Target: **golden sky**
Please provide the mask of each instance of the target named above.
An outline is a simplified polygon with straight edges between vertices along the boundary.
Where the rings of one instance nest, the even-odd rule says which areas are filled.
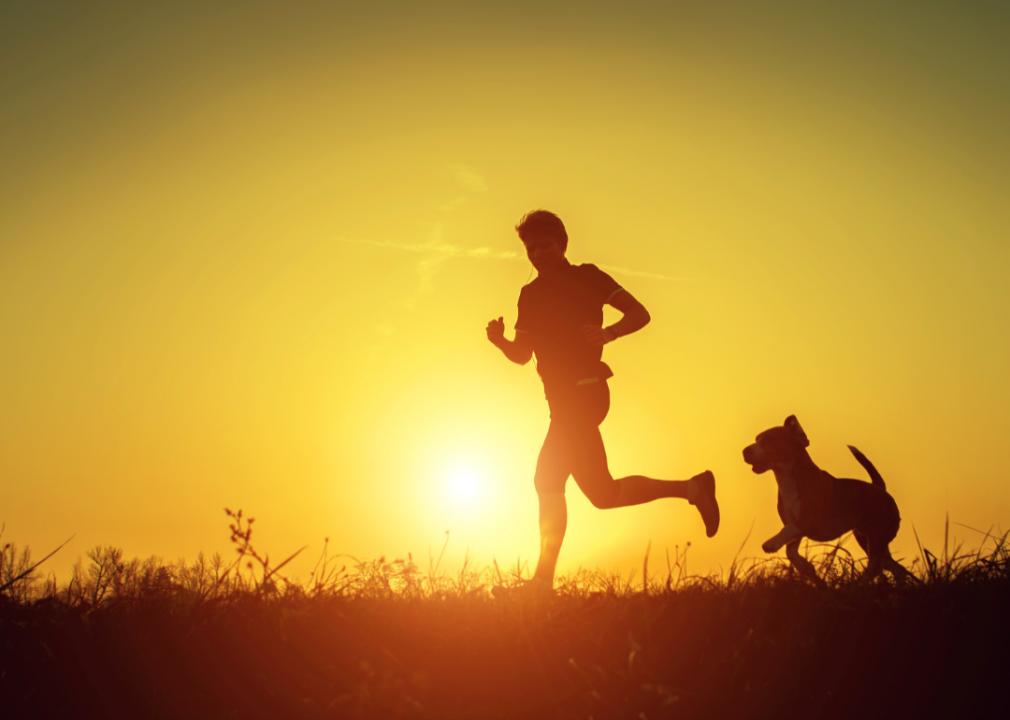
[[[1008,12],[996,3],[509,3],[4,3],[0,9],[0,494],[7,539],[44,551],[77,534],[51,565],[59,572],[96,543],[119,545],[130,555],[178,557],[229,549],[225,505],[258,517],[256,541],[276,559],[306,544],[313,560],[327,536],[333,550],[365,558],[436,555],[449,529],[448,567],[455,570],[468,547],[479,563],[535,561],[538,542],[532,473],[549,417],[534,365],[512,366],[483,337],[486,321],[502,314],[511,329],[519,290],[532,274],[512,227],[524,212],[541,206],[559,214],[569,228],[569,259],[604,267],[651,310],[652,324],[606,348],[614,400],[603,430],[614,473],[681,479],[712,468],[724,514],[720,534],[709,541],[693,508],[680,500],[599,512],[569,483],[570,526],[559,568],[637,569],[650,540],[657,572],[665,550],[691,542],[690,571],[726,568],[742,545],[745,558],[779,529],[773,477],[752,475],[740,453],[756,434],[795,413],[809,434],[813,459],[836,476],[867,477],[844,446],[856,445],[878,466],[901,510],[904,524],[891,550],[910,563],[918,536],[935,548],[942,543],[944,518],[981,530],[1010,523],[1006,438],[1010,437],[1010,210],[1010,57]],[[970,546],[982,536],[954,525]]]

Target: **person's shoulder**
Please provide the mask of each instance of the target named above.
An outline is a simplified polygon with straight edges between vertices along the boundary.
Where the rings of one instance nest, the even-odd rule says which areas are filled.
[[[539,287],[538,281],[540,278],[538,277],[527,283],[521,288],[519,295],[519,301],[521,302],[529,299],[537,295]]]
[[[585,263],[575,266],[574,266],[581,275],[592,278],[601,278],[612,279],[610,275],[594,264],[590,263]]]
[[[529,294],[537,291],[537,290],[542,283],[540,282],[541,278],[539,276],[523,285],[520,291],[520,297],[524,294]]]
[[[593,263],[583,263],[578,265],[572,266],[579,272],[585,274],[607,274]]]
[[[577,266],[578,283],[584,287],[591,288],[592,293],[605,304],[615,292],[621,289],[621,285],[615,279],[595,265],[587,263]]]

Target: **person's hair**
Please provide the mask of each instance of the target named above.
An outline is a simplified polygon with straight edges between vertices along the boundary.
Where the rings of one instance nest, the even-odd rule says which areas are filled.
[[[545,235],[554,238],[558,243],[563,251],[567,250],[568,236],[564,224],[558,216],[546,210],[539,209],[530,212],[523,216],[519,223],[515,228],[521,240],[525,242],[534,236],[541,236]]]

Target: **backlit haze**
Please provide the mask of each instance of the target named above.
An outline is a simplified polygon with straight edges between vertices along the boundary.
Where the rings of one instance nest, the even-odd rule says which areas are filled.
[[[557,212],[569,228],[569,259],[604,267],[652,312],[652,324],[603,352],[614,371],[612,411],[602,427],[613,473],[680,479],[713,469],[724,519],[718,536],[708,541],[696,510],[680,500],[599,512],[569,482],[570,525],[558,569],[639,570],[651,540],[653,573],[665,570],[665,551],[690,542],[689,572],[726,569],[736,554],[751,558],[779,527],[773,476],[751,474],[740,453],[756,434],[795,412],[810,438],[814,462],[838,476],[867,478],[845,446],[854,444],[877,465],[902,511],[902,528],[891,550],[908,564],[917,553],[913,524],[924,544],[940,549],[945,519],[981,530],[1010,523],[1007,442],[1010,433],[1009,73],[1008,14],[996,3],[279,3],[5,3],[0,10],[0,514],[6,540],[32,546],[37,558],[76,532],[77,536],[48,566],[59,574],[96,543],[118,545],[130,556],[193,557],[200,550],[230,552],[225,506],[257,517],[254,545],[278,559],[308,544],[293,574],[305,578],[323,545],[362,559],[414,556],[425,568],[451,531],[443,567],[456,572],[468,547],[479,565],[536,561],[538,541],[533,469],[549,418],[536,368],[512,365],[484,337],[487,320],[503,315],[511,338],[519,290],[532,274],[513,227],[524,212],[541,207]],[[952,534],[976,546],[983,536],[954,524]]]

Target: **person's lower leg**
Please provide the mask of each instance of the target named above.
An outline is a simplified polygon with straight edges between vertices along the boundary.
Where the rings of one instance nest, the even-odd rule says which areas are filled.
[[[533,576],[552,587],[557,563],[567,526],[567,507],[564,492],[560,493],[538,493],[541,546],[540,555],[535,572]]]
[[[663,497],[678,498],[688,498],[690,493],[690,480],[672,481],[654,479],[643,476],[629,476],[616,480],[620,485],[620,490],[615,507],[623,507],[646,503]]]
[[[617,480],[619,487],[616,500],[604,507],[621,507],[646,503],[662,497],[684,498],[697,508],[704,522],[707,536],[712,537],[717,533],[720,522],[720,515],[718,503],[715,497],[715,481],[711,471],[706,471],[686,481],[663,481],[640,476],[630,476]]]

